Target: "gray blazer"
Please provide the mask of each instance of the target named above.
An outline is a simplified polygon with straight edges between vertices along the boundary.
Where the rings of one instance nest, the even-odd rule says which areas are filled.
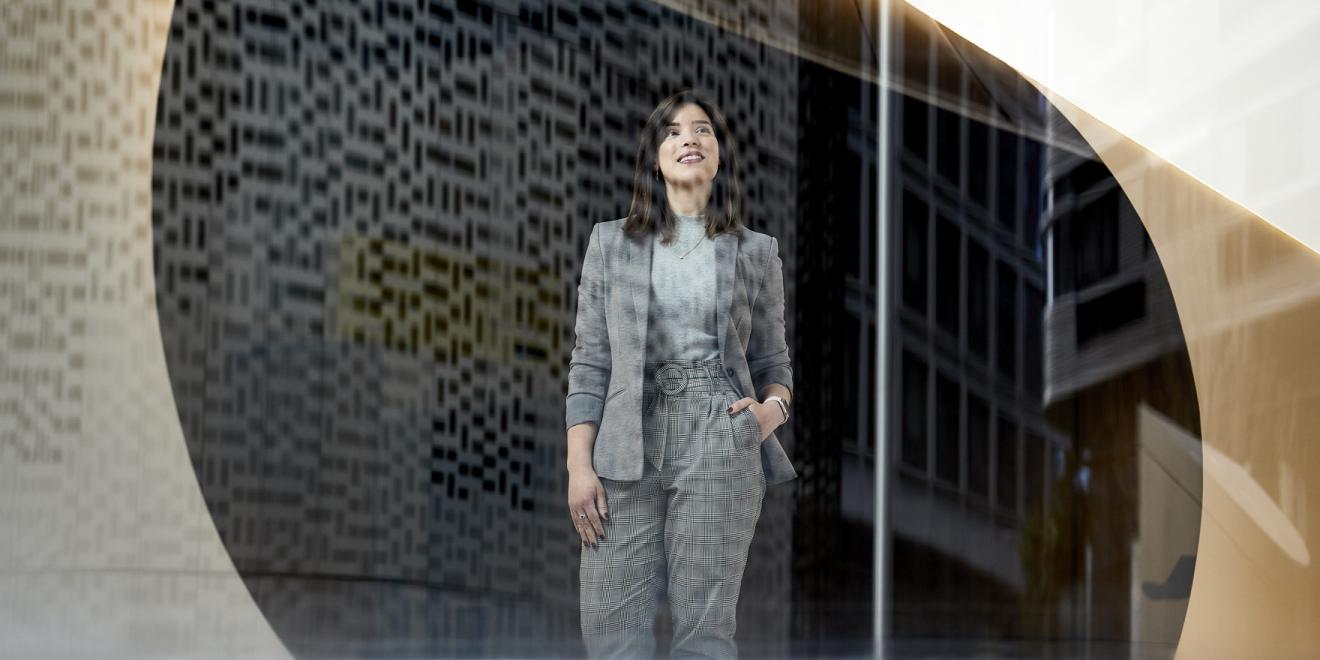
[[[569,366],[566,411],[567,428],[586,421],[598,423],[593,452],[593,468],[599,476],[616,480],[639,480],[643,472],[642,411],[643,384],[650,284],[652,238],[631,238],[622,231],[626,218],[596,224],[589,239],[579,284],[575,342]],[[754,396],[768,383],[780,383],[793,392],[792,371],[785,333],[782,263],[775,237],[746,229],[714,238],[718,270],[716,283],[720,352],[727,374],[741,396]],[[795,479],[797,474],[773,431],[760,445],[767,485]]]

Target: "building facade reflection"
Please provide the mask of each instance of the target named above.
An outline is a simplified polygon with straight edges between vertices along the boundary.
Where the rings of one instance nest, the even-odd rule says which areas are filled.
[[[1025,526],[1029,515],[1045,503],[1045,488],[1062,454],[1063,440],[1046,424],[1042,404],[1041,316],[1046,276],[1038,229],[1046,143],[1038,94],[1020,86],[991,90],[932,23],[909,13],[901,24],[902,56],[894,68],[904,75],[895,162],[899,222],[893,230],[896,291],[892,356],[898,390],[891,397],[894,476],[891,503],[894,566],[893,635],[901,637],[997,635],[1013,637],[1032,633],[1041,617],[1023,600],[1033,567],[1023,560]]]
[[[974,648],[992,642],[1008,643],[1015,654],[1072,653],[1088,648],[1110,655],[1171,655],[1187,605],[1200,513],[1199,449],[1194,451],[1200,418],[1185,344],[1164,271],[1140,221],[1110,173],[1066,120],[1014,72],[914,11],[904,12],[895,71],[903,91],[895,157],[899,206],[894,259],[896,302],[892,409],[894,454],[892,631],[896,648],[923,652]]]
[[[1075,569],[1051,577],[1073,587],[1081,597],[1065,628],[1095,637],[1164,645],[1171,650],[1176,644],[1189,597],[1199,529],[1200,471],[1183,460],[1161,459],[1153,426],[1143,423],[1147,414],[1156,416],[1179,437],[1199,442],[1200,416],[1186,346],[1169,285],[1147,232],[1116,180],[1093,153],[1056,149],[1050,151],[1048,203],[1043,219],[1043,235],[1048,246],[1050,302],[1046,311],[1046,403],[1051,424],[1070,438],[1064,479],[1072,481],[1072,505],[1047,518],[1051,525],[1073,525],[1070,542],[1051,548],[1061,559],[1070,556]],[[1081,139],[1060,115],[1053,115],[1052,131]],[[1143,611],[1153,607],[1168,610],[1157,626]],[[1194,446],[1178,450],[1184,460],[1200,450]],[[1150,511],[1165,506],[1170,513],[1152,518]]]

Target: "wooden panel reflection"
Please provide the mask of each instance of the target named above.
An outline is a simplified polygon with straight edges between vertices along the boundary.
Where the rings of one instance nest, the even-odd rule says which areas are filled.
[[[1320,416],[1320,349],[1314,341],[1320,322],[1320,256],[1264,221],[1114,131],[1060,97],[1050,98],[1093,146],[1120,183],[1143,220],[1164,266],[1181,320],[1199,398],[1204,446],[1204,491],[1199,547],[1190,601],[1179,645],[1180,657],[1278,657],[1315,649],[1320,642],[1315,594],[1320,593],[1320,575],[1310,557],[1317,544],[1320,489],[1309,484],[1320,472],[1320,456],[1312,445]]]

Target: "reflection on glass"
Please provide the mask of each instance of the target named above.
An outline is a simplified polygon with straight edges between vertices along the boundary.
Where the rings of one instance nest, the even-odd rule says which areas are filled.
[[[727,114],[740,148],[745,217],[751,227],[778,237],[784,263],[789,339],[795,367],[808,386],[795,393],[793,421],[778,433],[800,474],[797,485],[768,495],[754,538],[739,606],[738,644],[746,655],[817,655],[871,648],[874,511],[874,405],[876,240],[876,73],[855,6],[830,3],[603,3],[598,6],[347,2],[225,3],[179,0],[174,6],[156,117],[152,201],[157,305],[173,392],[198,483],[234,565],[280,638],[299,656],[580,656],[578,542],[566,522],[563,419],[565,369],[572,340],[574,281],[592,224],[625,215],[637,128],[657,99],[686,86],[706,91]],[[662,651],[669,640],[665,606],[657,623]]]
[[[889,402],[896,414],[891,508],[893,556],[889,645],[898,656],[997,649],[1015,655],[1056,655],[1089,649],[1109,657],[1136,654],[1171,655],[1186,606],[1199,526],[1199,470],[1185,469],[1174,482],[1143,466],[1142,414],[1157,415],[1194,444],[1199,431],[1196,397],[1176,311],[1158,257],[1114,178],[1071,127],[1012,71],[915,13],[905,11],[895,37],[899,91],[894,182],[899,200],[894,272],[901,275],[892,348],[900,374]],[[1147,519],[1182,492],[1187,506],[1172,509],[1164,526]]]
[[[298,656],[580,656],[576,541],[564,521],[563,383],[574,305],[572,283],[592,223],[622,216],[636,127],[655,98],[685,85],[713,91],[742,143],[748,222],[782,239],[790,347],[801,379],[792,423],[780,434],[801,477],[791,490],[767,497],[746,572],[737,633],[746,656],[867,655],[877,611],[896,655],[1167,654],[1177,640],[1197,562],[1203,470],[1229,507],[1213,532],[1249,528],[1266,541],[1242,551],[1289,570],[1309,566],[1306,467],[1204,449],[1186,346],[1160,258],[1114,175],[1021,78],[931,22],[898,8],[895,35],[876,35],[873,4],[606,1],[599,6],[348,2],[175,2],[156,107],[149,198],[105,168],[45,152],[35,159],[96,177],[78,193],[152,212],[152,232],[137,232],[136,215],[116,206],[111,235],[77,219],[58,194],[29,207],[58,209],[31,234],[62,246],[34,276],[25,252],[9,252],[8,283],[39,311],[11,324],[7,357],[50,348],[27,324],[64,302],[44,294],[47,282],[92,311],[69,331],[106,340],[103,325],[135,329],[131,346],[65,355],[65,337],[51,340],[74,385],[50,410],[94,400],[95,411],[57,414],[46,437],[10,443],[7,484],[22,492],[12,538],[60,539],[65,521],[82,539],[57,568],[147,567],[200,575],[231,560],[244,583],[205,591],[239,621],[247,590],[281,640]],[[195,478],[207,509],[148,509],[156,546],[143,556],[100,538],[46,492],[86,499],[146,481],[190,494]],[[1207,252],[1225,265],[1211,276],[1278,310],[1308,269],[1277,239],[1231,229],[1213,236]],[[91,469],[79,449],[123,408],[167,411],[113,435],[164,438],[177,413],[193,472],[148,461],[124,471]],[[198,560],[177,549],[212,521],[228,554]],[[1309,319],[1245,305],[1263,341]],[[98,572],[99,595],[134,592],[145,573]],[[152,356],[165,356],[171,390],[140,385]],[[894,49],[894,87],[877,88],[876,48]],[[1291,406],[1310,401],[1287,363],[1266,362],[1263,373],[1286,372]],[[1243,413],[1242,426],[1293,423],[1267,406]],[[122,301],[152,300],[164,343],[140,331],[151,315]],[[45,391],[22,390],[15,411],[46,410]],[[143,629],[192,630],[142,608]],[[894,123],[876,126],[880,94],[891,94]],[[154,24],[156,10],[123,11],[124,25]],[[886,570],[874,571],[877,538],[891,550]],[[880,177],[893,189],[891,208],[877,209]],[[143,161],[110,148],[94,157],[117,163]],[[888,510],[875,511],[877,477],[885,477]],[[1227,353],[1243,348],[1231,332],[1213,344]],[[878,130],[891,131],[892,153],[878,153]],[[33,15],[56,34],[65,23]],[[881,350],[891,373],[873,373]],[[35,565],[12,552],[10,568]],[[874,433],[880,409],[890,426]]]

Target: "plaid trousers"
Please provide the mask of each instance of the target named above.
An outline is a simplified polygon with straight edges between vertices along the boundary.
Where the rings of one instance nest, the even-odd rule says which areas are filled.
[[[589,657],[647,658],[655,652],[654,618],[662,595],[667,593],[673,622],[672,657],[736,658],[736,609],[744,568],[766,489],[756,418],[748,408],[731,417],[726,408],[739,398],[719,360],[646,361],[644,385],[644,471],[640,481],[600,480],[606,494],[609,516],[599,548],[582,548],[580,571],[580,612],[583,637]]]

